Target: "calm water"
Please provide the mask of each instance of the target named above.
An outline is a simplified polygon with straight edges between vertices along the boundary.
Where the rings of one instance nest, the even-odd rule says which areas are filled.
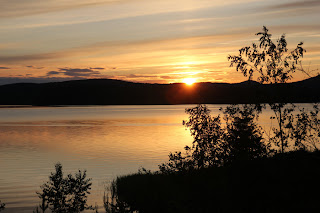
[[[54,165],[57,161],[62,163],[65,174],[75,172],[79,169],[86,169],[88,176],[93,179],[92,192],[88,200],[89,204],[97,204],[102,208],[102,199],[105,187],[111,180],[120,175],[137,172],[140,166],[153,170],[157,169],[157,165],[167,161],[169,152],[182,150],[185,145],[193,143],[189,131],[182,126],[182,120],[186,120],[187,116],[184,112],[185,108],[194,105],[171,105],[169,106],[106,106],[22,108],[0,108],[0,200],[6,204],[6,212],[31,212],[38,204],[39,200],[35,192],[41,188],[38,187],[48,180],[49,173],[54,171]],[[269,111],[259,120],[264,127],[270,125]],[[218,114],[221,105],[208,105],[214,114]]]
[[[6,212],[30,212],[39,202],[35,192],[41,188],[38,187],[46,181],[56,162],[61,162],[65,173],[73,173],[79,169],[86,169],[88,175],[93,181],[92,193],[88,200],[90,204],[97,204],[102,206],[102,198],[106,184],[119,175],[137,172],[140,166],[153,170],[157,169],[157,165],[167,160],[169,152],[182,149],[186,144],[190,144],[192,140],[189,134],[182,125],[182,120],[188,118],[183,109],[190,106],[177,105],[179,106],[139,106],[63,107],[27,108],[0,108],[0,200],[6,204]]]

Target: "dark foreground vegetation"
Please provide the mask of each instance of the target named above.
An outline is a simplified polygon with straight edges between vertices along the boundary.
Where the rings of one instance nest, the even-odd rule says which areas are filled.
[[[170,153],[168,162],[159,165],[159,171],[153,172],[145,170],[136,174],[120,177],[115,180],[111,188],[111,198],[118,202],[113,207],[114,212],[268,212],[320,212],[318,201],[320,197],[316,192],[320,189],[318,181],[320,177],[320,154],[319,150],[320,134],[319,104],[314,104],[311,110],[297,109],[281,90],[266,96],[266,104],[258,104],[232,105],[220,110],[223,115],[213,116],[205,105],[201,105],[185,110],[189,115],[189,119],[183,123],[189,130],[194,139],[191,146],[186,146],[184,153],[180,152]],[[302,68],[298,68],[305,51],[302,41],[293,51],[288,51],[284,34],[274,43],[265,26],[262,32],[257,33],[260,39],[258,44],[241,48],[238,55],[228,57],[230,64],[251,80],[254,74],[258,75],[258,82],[275,85],[286,84],[292,77],[292,73],[299,71],[307,73]],[[274,122],[271,131],[264,131],[257,121],[267,104],[274,113],[270,118]],[[120,207],[126,211],[119,211]]]
[[[126,202],[130,206],[132,210],[139,210],[139,212],[162,212],[188,212],[192,213],[197,212],[309,212],[320,212],[319,200],[320,196],[316,192],[320,190],[320,185],[319,181],[320,175],[320,152],[295,151],[276,155],[272,157],[258,159],[217,168],[205,168],[186,173],[175,173],[169,174],[155,173],[150,174],[142,173],[121,177],[116,180],[117,188],[117,192],[119,199]]]
[[[92,186],[91,179],[86,177],[86,171],[83,172],[79,170],[75,175],[69,174],[65,177],[62,170],[62,166],[59,162],[55,166],[55,172],[51,173],[47,182],[41,186],[41,192],[37,192],[38,196],[41,200],[41,204],[36,208],[35,213],[41,212],[45,212],[46,210],[50,210],[55,213],[74,213],[81,212],[85,210],[95,209],[91,206],[87,206],[87,197],[89,193],[90,195],[91,184]]]

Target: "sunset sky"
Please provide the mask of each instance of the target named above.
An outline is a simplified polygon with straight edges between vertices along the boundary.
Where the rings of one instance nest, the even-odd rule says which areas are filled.
[[[239,82],[245,80],[241,73],[237,73],[234,68],[230,68],[227,58],[228,54],[237,54],[239,48],[250,44],[259,38],[254,34],[261,31],[263,25],[267,26],[275,39],[279,38],[282,33],[286,33],[289,49],[293,48],[302,40],[307,51],[303,61],[304,68],[317,71],[320,67],[320,0],[262,0],[110,0],[0,0],[0,84],[19,82],[41,82],[88,78],[110,78],[137,82],[160,83],[169,83],[182,82],[186,78],[192,78],[199,82]],[[307,77],[298,73],[294,80],[300,80]]]

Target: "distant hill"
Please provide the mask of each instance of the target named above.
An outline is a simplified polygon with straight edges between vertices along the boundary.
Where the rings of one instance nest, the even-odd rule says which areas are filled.
[[[128,82],[119,80],[103,79],[78,80],[61,82],[35,84],[37,83],[21,83],[4,85],[0,86],[0,105],[127,105],[160,104],[192,104],[205,103],[209,104],[240,103],[267,102],[273,101],[276,102],[283,100],[290,102],[320,102],[320,76],[316,76],[302,81],[284,84],[263,84],[253,81],[247,81],[233,84],[225,83],[197,83],[191,86],[188,86],[182,83],[168,84],[152,84]]]

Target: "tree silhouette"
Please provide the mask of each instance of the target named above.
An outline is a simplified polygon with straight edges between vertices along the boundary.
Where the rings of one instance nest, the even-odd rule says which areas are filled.
[[[55,173],[51,173],[49,177],[49,181],[41,186],[42,192],[37,192],[38,195],[42,202],[40,208],[44,213],[48,207],[52,212],[57,213],[61,213],[68,212],[77,213],[83,211],[87,209],[93,209],[92,207],[87,205],[87,194],[90,194],[89,190],[91,189],[91,178],[87,179],[86,171],[82,172],[79,170],[74,176],[68,173],[67,178],[63,176],[62,166],[59,162],[55,166]]]
[[[189,119],[183,123],[190,131],[194,139],[191,147],[185,146],[185,155],[180,152],[170,153],[169,158],[169,162],[159,165],[159,168],[162,173],[189,172],[195,169],[200,169],[210,167],[217,167],[241,161],[241,162],[251,160],[260,157],[267,156],[269,149],[264,140],[262,129],[256,122],[261,111],[261,106],[257,105],[232,105],[220,110],[223,112],[223,120],[225,125],[222,124],[220,116],[212,117],[210,111],[206,105],[199,105],[195,107],[186,109],[186,111],[189,115]]]
[[[236,66],[236,70],[242,72],[242,74],[250,80],[253,78],[254,74],[258,74],[258,80],[261,83],[269,83],[274,84],[281,83],[285,83],[292,78],[292,74],[298,70],[298,64],[301,64],[301,59],[306,51],[303,47],[303,42],[300,42],[294,50],[288,52],[287,43],[284,33],[275,43],[271,40],[272,34],[268,34],[268,29],[263,25],[263,31],[256,34],[256,35],[260,36],[259,44],[254,43],[250,46],[243,47],[239,51],[239,55],[229,56],[227,57],[230,62],[230,66]],[[290,137],[289,133],[292,126],[292,119],[293,117],[292,112],[295,107],[293,104],[288,104],[284,96],[280,97],[281,103],[268,102],[275,115],[272,119],[276,120],[279,128],[273,128],[273,135],[271,140],[276,146],[280,147],[280,151],[283,153],[288,146],[288,142]]]
[[[263,132],[261,127],[257,123],[258,117],[262,110],[260,105],[254,105],[246,104],[242,106],[238,105],[234,105],[226,107],[223,111],[224,115],[224,119],[226,123],[225,137],[224,141],[228,144],[229,154],[228,152],[227,160],[231,162],[252,160],[260,157],[267,156],[270,147],[266,143],[263,137]]]
[[[206,105],[199,105],[193,108],[188,108],[185,110],[188,115],[189,113],[189,118],[187,121],[183,121],[183,125],[190,129],[190,132],[194,139],[191,147],[187,146],[185,148],[185,155],[180,152],[170,153],[169,156],[169,162],[159,165],[159,168],[162,173],[187,172],[191,171],[195,169],[199,169],[215,165],[222,165],[222,160],[226,154],[226,150],[224,149],[223,136],[223,130],[221,126],[221,121],[220,116],[214,117],[210,116],[210,111]]]
[[[295,119],[292,123],[292,129],[290,137],[294,142],[296,147],[300,149],[307,150],[319,150],[318,143],[319,145],[320,139],[319,141],[320,135],[320,126],[319,109],[319,105],[314,103],[313,108],[313,109],[307,112],[304,108],[300,109],[300,113],[296,114]]]
[[[194,139],[192,147],[185,146],[185,148],[188,153],[192,150],[191,156],[192,160],[191,162],[195,163],[196,168],[201,168],[214,165],[218,165],[223,157],[226,153],[223,142],[223,130],[221,126],[221,121],[220,116],[214,117],[210,116],[210,111],[206,105],[198,105],[197,107],[191,108],[185,110],[188,115],[189,113],[189,121],[183,121],[183,125],[190,129],[190,132]]]
[[[302,61],[303,53],[307,51],[302,47],[303,43],[304,42],[300,42],[295,49],[288,53],[287,42],[284,34],[274,43],[271,38],[273,35],[268,33],[269,30],[263,25],[263,31],[256,34],[256,35],[260,36],[259,44],[254,43],[250,46],[243,47],[239,51],[239,55],[235,56],[228,55],[228,60],[230,60],[230,66],[236,66],[236,70],[242,72],[244,76],[249,78],[250,81],[255,73],[259,74],[258,79],[261,83],[285,83],[292,78],[292,74],[298,69],[297,65]]]
[[[295,105],[286,101],[285,94],[276,98],[281,102],[272,102],[275,94],[270,97],[269,105],[274,114],[270,118],[276,121],[277,127],[272,127],[272,133],[269,137],[269,142],[262,137],[266,134],[256,122],[261,112],[266,106],[260,103],[241,105],[233,105],[229,106],[224,109],[220,109],[224,115],[223,119],[225,126],[221,121],[220,115],[212,117],[209,110],[206,105],[198,105],[197,107],[186,109],[186,113],[189,114],[189,120],[182,122],[189,130],[194,139],[191,147],[186,146],[184,154],[180,152],[170,153],[169,158],[169,162],[159,165],[160,171],[164,173],[183,172],[187,172],[194,169],[198,169],[215,166],[222,166],[237,161],[250,160],[267,155],[274,151],[278,151],[284,153],[289,146],[289,141],[294,141],[294,147],[300,149],[318,149],[317,145],[320,135],[319,107],[316,103],[313,110],[308,113],[302,110],[298,114],[294,115]],[[292,74],[298,70],[305,71],[297,66],[301,64],[301,59],[306,51],[303,47],[303,42],[300,42],[295,49],[289,52],[287,46],[287,42],[284,34],[275,42],[271,40],[272,35],[268,33],[268,29],[264,26],[263,31],[256,34],[260,37],[258,45],[254,43],[250,46],[244,47],[239,50],[239,55],[233,56],[229,55],[230,66],[236,66],[236,70],[242,72],[250,81],[256,73],[261,84],[264,83],[274,84],[285,83],[292,78]],[[279,148],[279,150],[273,150],[272,145]]]

